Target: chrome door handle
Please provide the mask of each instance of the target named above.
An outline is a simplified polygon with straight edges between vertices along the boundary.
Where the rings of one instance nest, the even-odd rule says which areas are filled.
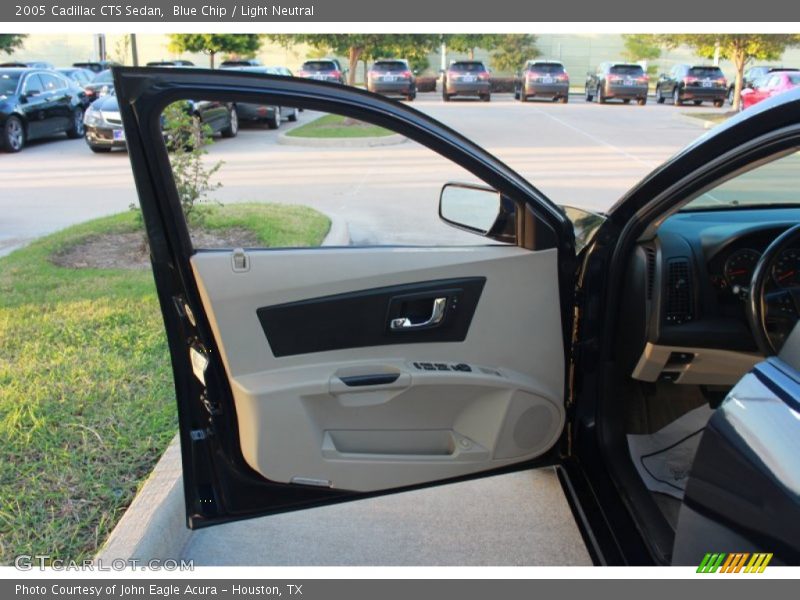
[[[447,301],[446,297],[434,298],[432,311],[430,317],[424,321],[415,323],[406,317],[395,318],[390,320],[390,331],[398,331],[428,328],[435,326],[441,323],[444,317]]]

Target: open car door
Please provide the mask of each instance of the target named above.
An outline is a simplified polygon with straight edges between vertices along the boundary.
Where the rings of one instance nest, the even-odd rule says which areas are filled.
[[[318,505],[431,483],[556,462],[565,421],[565,355],[569,340],[573,287],[574,235],[566,215],[517,174],[462,136],[411,108],[349,87],[284,77],[200,70],[116,68],[115,85],[149,243],[156,285],[168,337],[178,404],[188,525],[194,528],[229,520]],[[440,210],[443,217],[503,244],[434,247],[390,246],[197,251],[193,246],[175,187],[160,120],[165,105],[185,99],[286,106],[343,115],[397,132],[461,166],[483,182],[480,186],[444,188]],[[460,203],[475,209],[475,200],[492,203],[496,219],[484,228],[459,217]]]

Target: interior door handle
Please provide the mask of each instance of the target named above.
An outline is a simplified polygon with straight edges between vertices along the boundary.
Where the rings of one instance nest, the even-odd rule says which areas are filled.
[[[415,323],[406,317],[395,318],[390,320],[390,331],[399,331],[429,328],[438,326],[443,320],[447,303],[447,297],[439,297],[434,299],[431,315],[426,320]]]

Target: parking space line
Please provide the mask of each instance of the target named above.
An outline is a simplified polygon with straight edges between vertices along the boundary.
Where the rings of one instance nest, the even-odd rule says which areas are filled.
[[[602,139],[547,112],[538,108],[534,109],[539,113],[547,117],[563,126],[576,132],[591,140],[597,144],[611,149],[636,162],[651,169],[655,168],[659,164],[654,162],[643,160],[619,147]]]

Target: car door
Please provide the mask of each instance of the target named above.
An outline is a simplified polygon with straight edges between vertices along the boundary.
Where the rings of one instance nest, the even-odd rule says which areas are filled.
[[[27,135],[28,139],[34,139],[47,135],[49,128],[49,124],[47,118],[47,106],[48,102],[43,83],[38,73],[31,73],[26,76],[21,89],[22,99],[21,106],[27,122]]]
[[[348,87],[292,78],[219,71],[127,68],[115,70],[115,81],[171,353],[178,405],[188,525],[193,527],[494,472],[557,462],[564,423],[565,351],[570,337],[575,240],[567,215],[521,177],[464,137],[409,107]],[[168,102],[191,98],[211,102],[270,104],[333,113],[384,127],[436,152],[476,176],[482,184],[443,188],[439,214],[467,230],[480,231],[506,243],[459,247],[388,246],[196,251],[192,246],[171,175],[159,125],[160,112]],[[493,225],[479,227],[459,208],[481,201],[477,213],[492,211]]]
[[[73,117],[73,106],[69,88],[66,79],[47,73],[40,73],[39,76],[43,83],[45,91],[44,95],[46,99],[45,109],[48,132],[50,134],[60,133],[66,130],[71,126]]]

